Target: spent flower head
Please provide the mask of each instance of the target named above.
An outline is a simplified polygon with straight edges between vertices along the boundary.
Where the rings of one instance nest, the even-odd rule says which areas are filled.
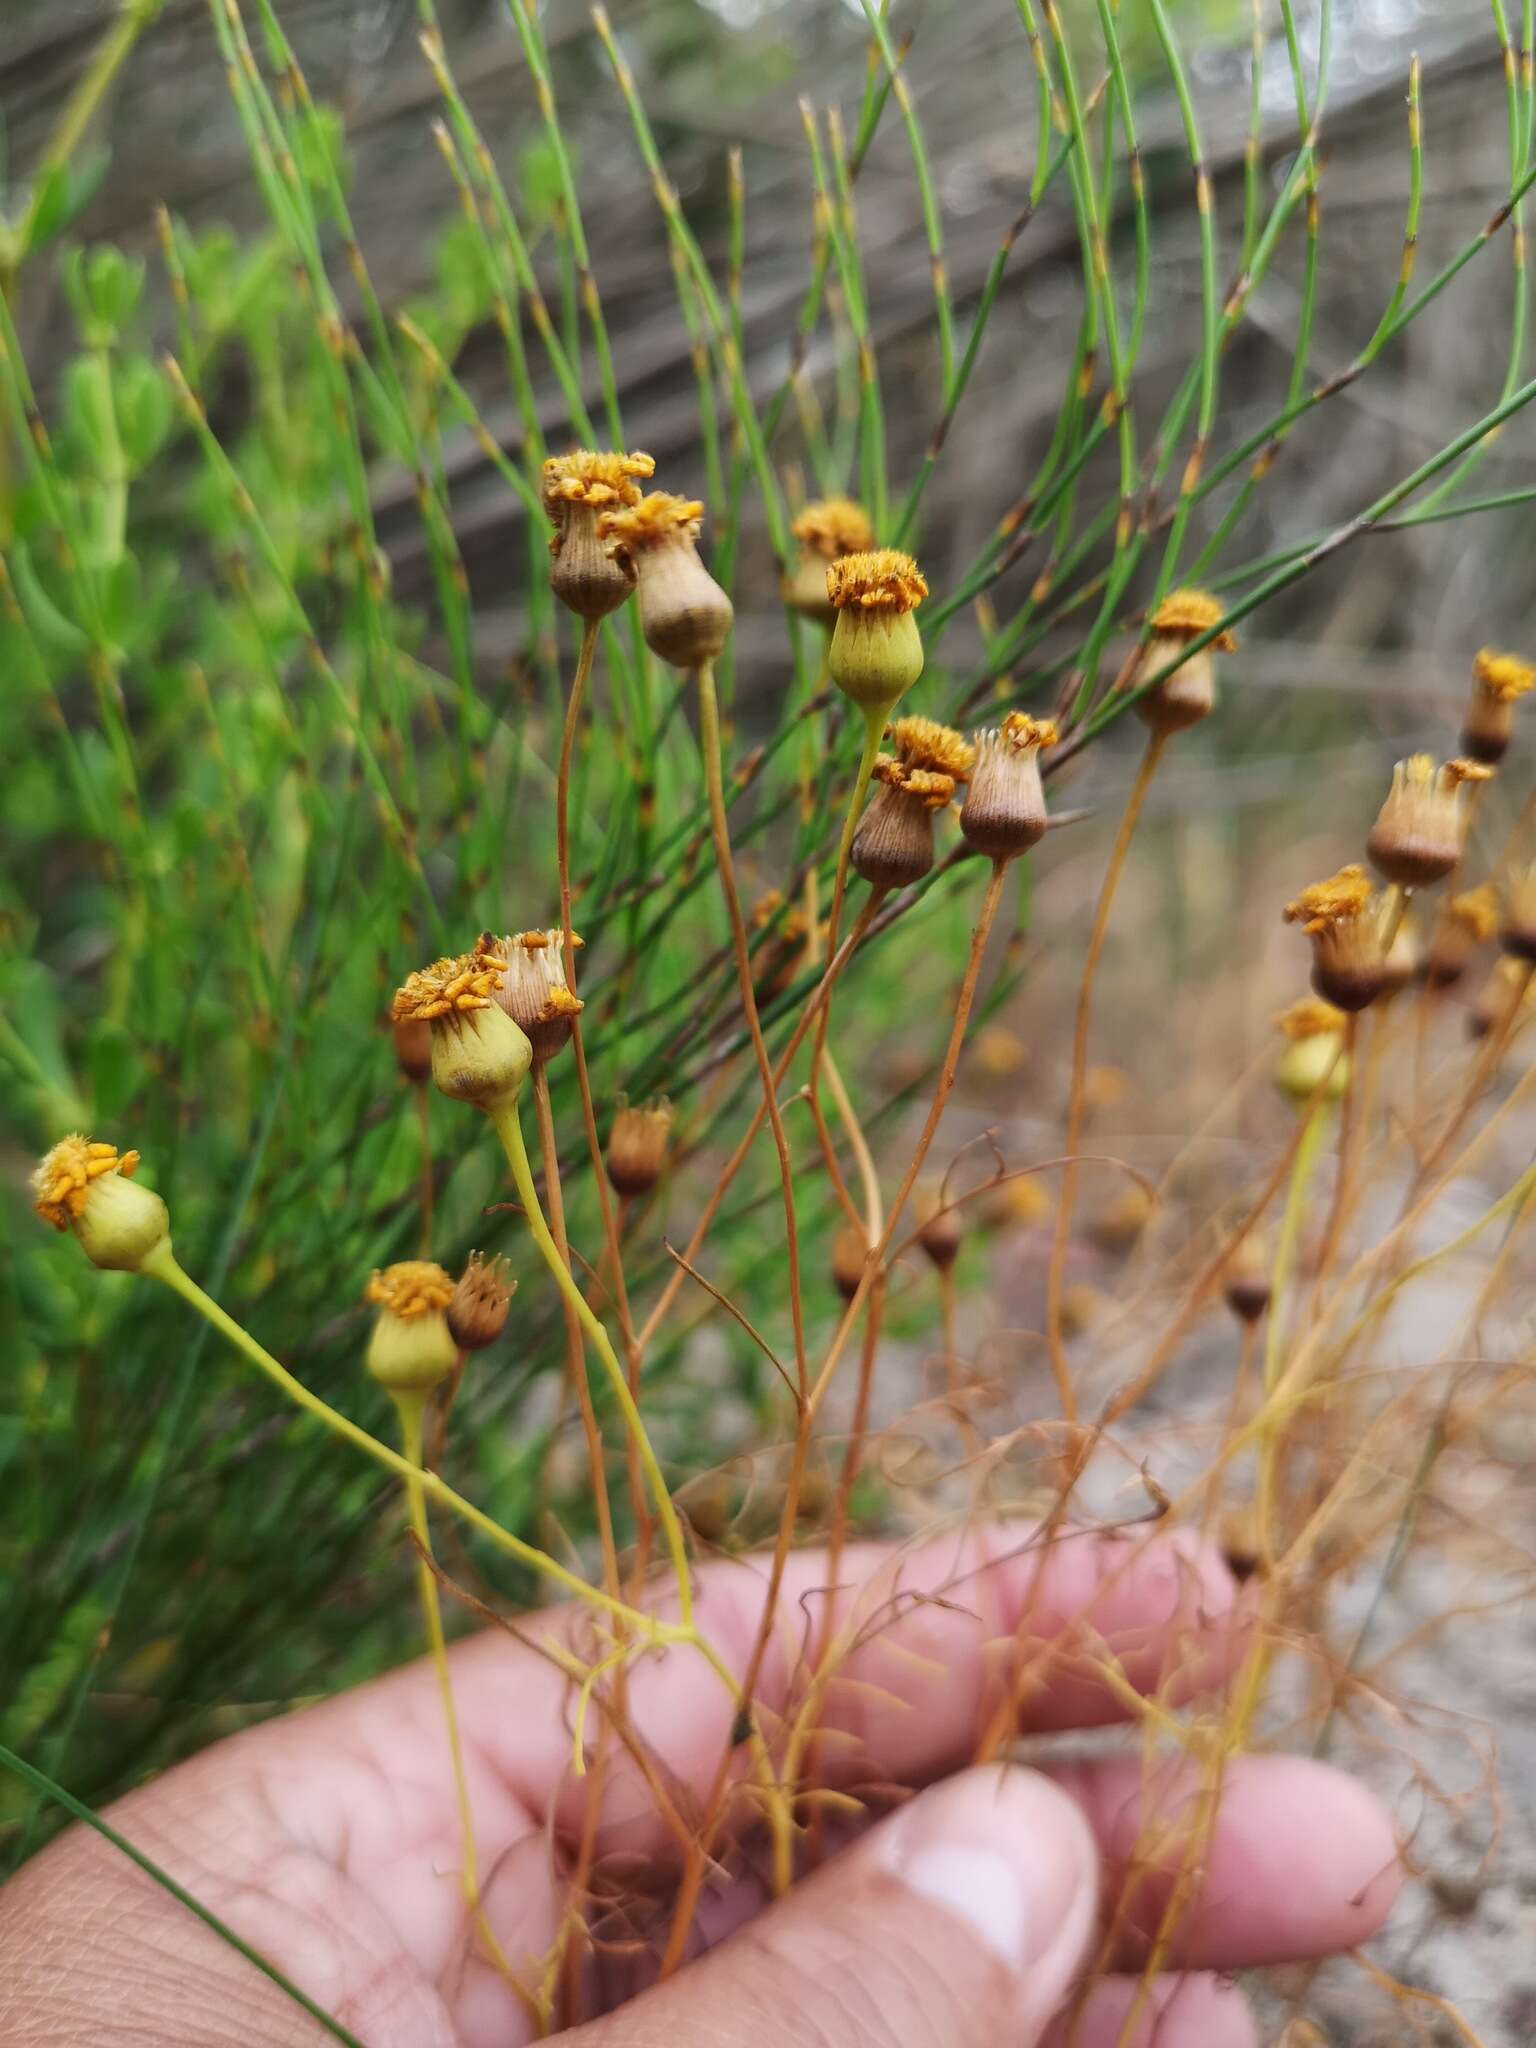
[[[1058,742],[1056,725],[1014,710],[996,727],[980,733],[976,739],[969,787],[959,818],[965,840],[978,852],[995,861],[1012,858],[1029,850],[1044,835],[1048,820],[1040,763],[1041,750]]]
[[[162,1198],[132,1179],[141,1161],[138,1151],[119,1152],[114,1145],[73,1133],[56,1143],[37,1165],[31,1181],[36,1212],[59,1231],[71,1230],[94,1265],[106,1270],[140,1271],[151,1254],[170,1245],[169,1216]]]
[[[564,1047],[584,1006],[569,986],[565,965],[563,932],[558,928],[520,932],[500,939],[484,932],[477,944],[477,953],[503,961],[493,999],[529,1037],[534,1063],[542,1063]],[[573,932],[573,947],[579,948],[584,942]]]
[[[614,1116],[604,1160],[611,1184],[622,1197],[633,1199],[648,1193],[657,1183],[665,1167],[674,1112],[670,1102],[661,1097],[641,1106],[621,1102]]]
[[[679,668],[692,669],[714,659],[724,647],[734,617],[730,600],[699,559],[696,547],[704,512],[703,502],[654,491],[630,506],[604,512],[598,520],[598,536],[622,570],[636,579],[643,634],[654,653]]]
[[[929,871],[934,859],[933,818],[949,806],[958,785],[954,776],[942,770],[915,766],[892,755],[880,754],[873,766],[874,797],[860,820],[850,848],[850,861],[854,870],[875,888],[892,889],[911,885]]]
[[[411,974],[397,992],[390,1011],[394,1023],[417,1018],[431,1027],[432,1074],[441,1092],[490,1112],[513,1102],[532,1061],[532,1049],[525,1033],[494,999],[507,963],[499,953],[478,951],[443,958]]]
[[[598,533],[598,520],[604,513],[639,503],[641,494],[635,480],[649,478],[656,468],[652,456],[637,452],[579,450],[545,459],[540,494],[551,522],[552,588],[567,608],[590,622],[603,618],[625,602],[634,586],[634,575],[628,564],[614,560]]]
[[[1367,850],[1375,866],[1390,881],[1409,888],[1424,887],[1444,878],[1460,863],[1469,820],[1466,789],[1491,778],[1491,767],[1471,760],[1454,759],[1438,766],[1429,754],[1417,754],[1395,764],[1390,790],[1367,839]]]
[[[1326,880],[1304,888],[1284,910],[1285,921],[1299,924],[1313,945],[1312,982],[1318,994],[1345,1012],[1365,1009],[1379,993],[1386,977],[1385,951],[1379,907],[1364,869],[1353,863]]]
[[[1234,651],[1238,643],[1229,629],[1220,630],[1196,652],[1186,655],[1184,649],[1219,625],[1224,609],[1218,598],[1197,589],[1183,588],[1170,592],[1153,612],[1146,649],[1131,678],[1133,688],[1142,676],[1152,677],[1175,661],[1180,665],[1141,691],[1134,704],[1138,715],[1154,734],[1165,737],[1196,724],[1213,710],[1215,698],[1215,651]]]
[[[474,1250],[453,1288],[446,1310],[448,1328],[457,1346],[463,1351],[481,1350],[495,1341],[505,1327],[516,1282],[510,1278],[506,1259],[498,1255],[489,1258]]]
[[[1506,752],[1512,733],[1514,704],[1536,685],[1536,667],[1517,656],[1485,647],[1478,652],[1473,663],[1473,684],[1464,715],[1461,743],[1469,757],[1486,764],[1497,763]]]

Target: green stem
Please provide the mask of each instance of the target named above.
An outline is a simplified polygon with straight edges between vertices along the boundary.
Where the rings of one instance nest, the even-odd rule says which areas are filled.
[[[502,1143],[530,1232],[559,1290],[580,1321],[594,1345],[607,1374],[627,1430],[641,1460],[662,1526],[678,1591],[680,1628],[693,1630],[693,1602],[689,1563],[681,1526],[639,1410],[606,1329],[585,1298],[560,1253],[544,1215],[525,1146],[515,1100],[491,1112],[491,1120]],[[636,1616],[653,1635],[655,1623]],[[605,1604],[619,1606],[605,1597]]]
[[[508,1531],[431,1472],[424,1472],[314,1394],[271,1355],[183,1270],[167,1242],[146,1258],[141,1270],[182,1297],[299,1407],[401,1480],[418,1483],[429,1497],[470,1524],[505,1552],[587,1604],[603,1608],[652,1643],[669,1639],[665,1625],[595,1588],[532,1545]]]
[[[417,1569],[419,1601],[441,1701],[450,1757],[463,1852],[462,1889],[471,1918],[498,1970],[513,1988],[521,1990],[506,1954],[492,1931],[484,1911],[478,1877],[478,1856],[463,1758],[462,1742],[452,1689],[438,1588],[431,1562],[433,1550],[424,1489],[423,1422],[426,1395],[414,1392],[392,1394],[400,1425],[403,1455],[413,1469],[404,1480],[408,1522],[419,1546]]]

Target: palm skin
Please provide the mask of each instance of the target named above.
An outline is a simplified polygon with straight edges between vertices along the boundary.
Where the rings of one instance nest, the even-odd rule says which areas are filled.
[[[433,1672],[422,1664],[221,1744],[118,1803],[112,1823],[372,2048],[519,2048],[538,2034],[527,2004],[486,1958],[467,1915],[453,1786]],[[1028,1672],[1024,1725],[1042,1733],[1123,1719],[1126,1695],[1101,1675],[1111,1654],[1130,1687],[1167,1699],[1219,1683],[1243,1652],[1236,1591],[1218,1561],[1190,1544],[1066,1536],[1042,1559],[1026,1531],[1004,1527],[897,1553],[870,1546],[846,1554],[835,1603],[816,1553],[793,1558],[777,1612],[820,1640],[830,1621],[849,1650],[818,1714],[820,1767],[880,1810],[967,1763],[1005,1670]],[[668,1984],[639,1991],[641,1971],[588,1973],[595,1997],[615,2010],[570,2034],[573,2048],[678,2048],[743,2039],[880,2048],[982,2048],[1019,1992],[941,1915],[912,1912],[911,1939],[894,1940],[913,1901],[878,1863],[878,1842],[899,1822],[884,1822],[772,1905],[750,1839],[728,1858],[701,1901],[689,1964]],[[1087,2009],[1049,2034],[1078,2048],[1245,2048],[1255,2037],[1237,1993],[1201,1974],[1353,1947],[1379,1927],[1397,1889],[1395,1845],[1384,1815],[1348,1778],[1298,1759],[1250,1757],[1229,1766],[1217,1824],[1179,1928],[1158,2003],[1126,2030],[1135,1979],[1101,1983]],[[0,2037],[14,2048],[161,2043],[200,2048],[308,2048],[329,2038],[312,2019],[96,1837],[72,1830],[0,1891]],[[555,1938],[591,1785],[572,1771],[569,1680],[534,1647],[545,1639],[588,1649],[584,1618],[556,1610],[460,1645],[451,1656],[486,1914],[504,1951],[532,1979]],[[1110,1966],[1134,1971],[1177,1879],[1178,1851],[1146,1871],[1145,1812],[1167,1819],[1195,1798],[1189,1774],[1172,1770],[1149,1785],[1135,1755],[1074,1763],[1051,1773],[1086,1818],[1115,1897],[1116,1867],[1137,1854],[1134,1902],[1111,1936]],[[699,1811],[734,1730],[731,1698],[696,1655],[679,1648],[638,1658],[629,1674],[627,1715],[681,1811]],[[675,1849],[635,1764],[610,1749],[595,1851],[598,1868],[664,1881]],[[766,1564],[754,1558],[700,1575],[698,1621],[728,1664],[745,1668],[762,1610]],[[756,1692],[763,1726],[803,1687],[802,1639],[776,1632]],[[958,1781],[969,1800],[995,1799],[1000,1830],[1038,1779],[996,1766]],[[958,2011],[955,1984],[977,1982]]]

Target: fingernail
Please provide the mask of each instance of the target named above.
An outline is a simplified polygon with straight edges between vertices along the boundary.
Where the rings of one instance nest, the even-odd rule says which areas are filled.
[[[1085,1960],[1096,1913],[1098,1876],[1096,1852],[1087,1825],[1075,1804],[1051,1781],[1021,1767],[978,1767],[919,1796],[880,1838],[880,1855],[888,1872],[910,1890],[958,1918],[1024,1982],[1027,2007],[1043,2014],[1057,2006]]]

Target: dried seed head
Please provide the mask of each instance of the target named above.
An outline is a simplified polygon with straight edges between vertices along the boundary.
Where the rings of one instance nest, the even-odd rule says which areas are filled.
[[[1465,787],[1489,779],[1492,769],[1471,760],[1452,760],[1437,768],[1429,754],[1418,754],[1398,763],[1394,768],[1391,788],[1367,840],[1367,850],[1375,866],[1388,880],[1410,888],[1425,887],[1448,875],[1460,862],[1468,823]]]
[[[782,593],[786,603],[804,616],[830,627],[836,621],[836,608],[828,595],[826,577],[827,565],[845,555],[874,550],[875,535],[863,508],[848,498],[835,497],[807,504],[791,526],[791,533],[800,546],[799,560],[783,580]]]
[[[1379,993],[1387,976],[1379,909],[1373,901],[1372,885],[1361,867],[1352,864],[1324,882],[1307,887],[1284,910],[1285,921],[1300,923],[1313,945],[1312,984],[1319,995],[1342,1010],[1355,1012],[1368,1006]]]
[[[598,534],[598,519],[605,512],[638,504],[641,495],[634,479],[651,477],[655,467],[653,457],[640,453],[579,450],[567,455],[548,458],[543,465],[542,497],[551,522],[552,586],[558,598],[579,616],[590,621],[600,619],[622,605],[635,585],[631,565],[613,559]]]
[[[920,1220],[917,1235],[922,1249],[936,1268],[944,1272],[954,1266],[963,1238],[963,1216],[960,1208],[943,1201],[938,1191],[928,1189],[919,1197],[918,1210]]]
[[[837,616],[828,658],[832,680],[844,694],[870,714],[890,710],[921,674],[924,659],[921,638],[913,613],[928,593],[928,587],[912,557],[892,549],[856,552],[831,563],[826,572],[827,597]]]
[[[413,1016],[393,1020],[391,1025],[395,1055],[400,1072],[405,1079],[417,1084],[428,1078],[431,1072],[431,1042],[430,1027],[425,1019]]]
[[[1222,630],[1195,653],[1185,656],[1184,649],[1218,624],[1224,610],[1218,599],[1200,590],[1181,589],[1171,592],[1152,615],[1150,640],[1129,684],[1134,689],[1142,678],[1155,676],[1174,661],[1180,665],[1141,692],[1134,703],[1137,714],[1153,732],[1166,737],[1202,721],[1215,706],[1215,651],[1234,651],[1237,643],[1230,630]]]
[[[1277,1016],[1276,1025],[1288,1043],[1275,1068],[1275,1084],[1299,1110],[1307,1106],[1321,1087],[1324,1101],[1341,1099],[1348,1082],[1349,1062],[1343,1048],[1346,1016],[1330,1002],[1305,997]]]
[[[31,1182],[36,1212],[59,1231],[72,1230],[91,1262],[103,1270],[140,1271],[153,1253],[170,1248],[169,1215],[162,1198],[132,1180],[141,1159],[137,1151],[119,1152],[114,1145],[73,1134],[56,1143],[35,1168]]]
[[[628,1199],[648,1193],[658,1182],[666,1163],[673,1112],[670,1102],[659,1098],[641,1107],[621,1103],[613,1119],[605,1159],[609,1179],[617,1192]]]
[[[442,960],[411,974],[396,994],[391,1011],[392,1022],[420,1019],[430,1026],[433,1076],[441,1092],[490,1112],[514,1100],[532,1061],[532,1051],[526,1034],[493,1000],[507,961],[496,953],[478,951]]]
[[[863,1280],[869,1248],[864,1232],[850,1224],[842,1227],[833,1238],[830,1257],[832,1278],[839,1293],[845,1300],[851,1301],[857,1293]]]
[[[1257,1323],[1268,1307],[1271,1296],[1270,1272],[1262,1244],[1251,1233],[1237,1246],[1224,1268],[1222,1283],[1224,1300],[1238,1320],[1247,1324]]]
[[[478,1250],[471,1254],[446,1306],[448,1328],[459,1350],[470,1351],[486,1348],[500,1336],[507,1320],[511,1298],[516,1289],[516,1282],[508,1278],[507,1262],[501,1256],[485,1257]]]
[[[806,965],[811,923],[798,905],[786,910],[782,892],[770,888],[754,903],[751,919],[754,930],[761,931],[771,925],[777,927],[752,950],[753,992],[760,1004],[785,991]],[[819,929],[827,930],[824,921]]]
[[[1500,914],[1497,892],[1490,881],[1476,888],[1456,894],[1442,905],[1425,963],[1425,979],[1431,988],[1447,988],[1460,980],[1478,949],[1488,941],[1498,927]]]
[[[729,599],[704,566],[695,549],[704,511],[702,502],[655,491],[630,507],[601,514],[597,533],[617,563],[636,577],[643,633],[650,648],[664,660],[680,668],[695,669],[720,654],[731,629],[733,610]]]
[[[1519,961],[1536,964],[1536,866],[1526,864],[1509,870],[1504,880],[1502,913],[1498,931],[1499,944],[1503,953]]]
[[[1057,728],[1050,721],[1038,721],[1017,710],[1007,715],[1000,727],[981,732],[976,741],[970,784],[960,815],[961,832],[974,850],[995,861],[1023,854],[1037,843],[1047,829],[1048,818],[1039,760],[1042,749],[1057,744]]]
[[[1091,1236],[1104,1251],[1117,1255],[1127,1253],[1141,1236],[1152,1216],[1155,1206],[1153,1195],[1138,1183],[1132,1183],[1109,1201],[1094,1218],[1090,1227]]]
[[[476,946],[478,955],[505,960],[493,997],[528,1037],[535,1065],[544,1062],[568,1043],[575,1020],[585,1006],[569,987],[565,967],[563,933],[559,928],[521,932],[498,939],[485,932]],[[579,948],[584,942],[573,932],[573,945]]]
[[[952,777],[937,771],[912,767],[883,753],[876,761],[872,778],[880,784],[854,835],[849,857],[853,869],[876,888],[890,889],[909,886],[928,872],[934,861],[933,817],[951,802],[957,785]]]
[[[365,1358],[368,1371],[377,1382],[396,1395],[423,1395],[435,1387],[455,1369],[459,1351],[449,1330],[444,1311],[453,1294],[454,1282],[442,1267],[430,1261],[410,1259],[374,1272],[365,1291],[365,1300],[379,1308]]]
[[[1492,765],[1503,757],[1512,734],[1513,704],[1536,686],[1536,667],[1513,655],[1484,647],[1474,659],[1472,688],[1464,718],[1462,744],[1466,753],[1476,761]]]

